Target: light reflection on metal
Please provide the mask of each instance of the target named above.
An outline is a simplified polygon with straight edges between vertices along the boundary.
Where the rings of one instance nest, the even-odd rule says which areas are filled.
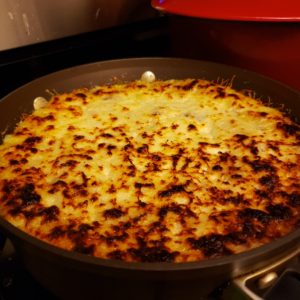
[[[293,259],[299,255],[300,253],[300,246],[293,251],[289,254],[278,260],[274,263],[269,265],[268,266],[257,271],[237,278],[233,281],[234,285],[239,288],[240,292],[241,291],[252,300],[264,300],[260,296],[254,293],[248,286],[248,282],[251,280],[257,280],[258,288],[259,288],[263,289],[262,285],[260,288],[260,280],[266,281],[264,280],[268,275],[269,274],[274,273],[276,274],[269,275],[268,280],[272,279],[273,280],[269,282],[270,285],[275,282],[277,278],[274,277],[278,274],[274,271],[282,267],[289,261]]]

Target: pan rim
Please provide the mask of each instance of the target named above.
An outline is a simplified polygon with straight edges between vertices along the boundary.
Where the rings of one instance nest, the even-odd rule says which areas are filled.
[[[59,76],[64,74],[68,72],[72,73],[78,70],[81,72],[87,69],[91,68],[93,69],[98,66],[100,67],[105,65],[140,62],[157,61],[169,62],[173,63],[178,62],[194,63],[213,66],[218,67],[224,67],[229,70],[254,76],[259,79],[265,80],[281,86],[292,92],[300,98],[300,91],[292,87],[287,84],[275,79],[270,77],[248,69],[234,66],[228,64],[207,60],[202,60],[180,57],[173,57],[165,56],[167,57],[160,56],[154,57],[148,56],[150,57],[138,57],[126,58],[114,59],[99,61],[83,64],[81,64],[67,68],[61,69],[57,71],[48,73],[48,74],[39,77],[24,84],[23,84],[7,94],[4,97],[0,98],[0,103],[13,95],[23,89],[41,82],[50,78]],[[128,82],[125,79],[124,82]]]

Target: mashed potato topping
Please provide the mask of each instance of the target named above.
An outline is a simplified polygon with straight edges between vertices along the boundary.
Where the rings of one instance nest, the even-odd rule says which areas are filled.
[[[0,214],[15,226],[44,241],[62,248],[99,257],[129,261],[162,262],[180,262],[195,261],[242,252],[264,244],[289,233],[299,226],[300,216],[300,127],[281,112],[230,88],[202,80],[187,79],[149,82],[139,81],[123,84],[75,90],[69,93],[55,95],[49,102],[23,118],[13,133],[6,136],[0,148]]]

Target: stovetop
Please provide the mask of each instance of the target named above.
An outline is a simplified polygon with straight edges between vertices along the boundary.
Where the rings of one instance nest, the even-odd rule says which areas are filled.
[[[149,57],[154,56],[161,57],[172,56],[170,42],[167,17],[158,17],[148,20],[130,24],[78,35],[57,40],[3,51],[0,51],[0,99],[5,95],[18,87],[39,77],[56,71],[77,65],[105,60],[135,57]]]
[[[48,291],[41,286],[24,268],[20,262],[11,244],[7,241],[4,246],[0,257],[0,300],[5,300],[26,299],[37,300],[41,299],[46,300],[57,300],[57,298]]]

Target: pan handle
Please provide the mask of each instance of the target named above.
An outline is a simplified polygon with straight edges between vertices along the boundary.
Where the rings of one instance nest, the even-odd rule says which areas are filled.
[[[299,263],[300,246],[292,252],[275,263],[257,271],[238,278],[233,281],[233,286],[239,290],[245,296],[249,299],[256,300],[276,300],[283,299],[281,292],[284,292],[284,299],[294,300],[295,299],[299,299],[300,289],[300,261]]]

